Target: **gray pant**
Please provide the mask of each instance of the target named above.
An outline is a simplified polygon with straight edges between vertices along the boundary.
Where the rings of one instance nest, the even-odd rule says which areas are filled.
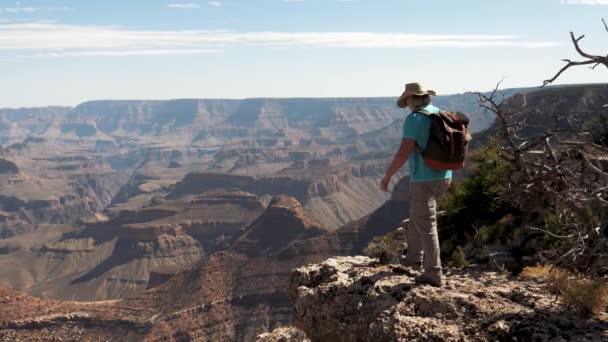
[[[447,191],[452,180],[450,179],[440,181],[422,182],[410,182],[410,217],[409,226],[407,232],[407,241],[408,245],[406,259],[410,263],[423,263],[425,273],[434,274],[441,274],[442,269],[440,258],[440,249],[437,230],[436,207],[437,207],[436,198]]]

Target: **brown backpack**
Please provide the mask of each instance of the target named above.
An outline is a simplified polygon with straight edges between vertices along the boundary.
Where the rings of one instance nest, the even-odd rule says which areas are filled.
[[[437,114],[431,113],[423,109],[416,110],[416,112],[426,115],[431,119],[431,125],[428,144],[425,149],[421,151],[422,157],[429,168],[442,171],[453,170],[458,170],[464,168],[465,160],[467,155],[468,147],[471,137],[468,131],[469,120],[467,116],[460,112],[453,112],[441,111]]]

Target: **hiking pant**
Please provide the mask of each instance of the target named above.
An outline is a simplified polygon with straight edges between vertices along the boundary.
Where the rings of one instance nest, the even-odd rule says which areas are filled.
[[[406,260],[411,263],[423,263],[425,273],[434,274],[441,274],[442,268],[441,266],[436,213],[437,215],[437,198],[448,190],[452,179],[445,179],[447,180],[424,182],[410,182],[410,217],[409,226],[407,232],[407,242],[408,246],[407,251]]]

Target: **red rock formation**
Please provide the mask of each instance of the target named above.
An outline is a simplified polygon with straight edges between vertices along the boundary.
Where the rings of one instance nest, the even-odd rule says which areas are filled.
[[[266,211],[255,221],[240,235],[236,238],[231,247],[233,251],[246,254],[250,256],[271,255],[285,248],[294,241],[315,237],[320,235],[328,231],[315,218],[304,212],[302,206],[295,198],[284,196],[279,196],[272,199]]]

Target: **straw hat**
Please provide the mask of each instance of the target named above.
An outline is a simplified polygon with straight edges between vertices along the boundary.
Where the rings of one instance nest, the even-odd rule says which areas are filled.
[[[405,90],[397,101],[397,105],[399,108],[403,108],[407,107],[407,103],[406,99],[410,96],[415,95],[419,96],[428,95],[436,96],[436,91],[428,89],[421,84],[416,82],[417,83],[409,83],[405,85]]]

